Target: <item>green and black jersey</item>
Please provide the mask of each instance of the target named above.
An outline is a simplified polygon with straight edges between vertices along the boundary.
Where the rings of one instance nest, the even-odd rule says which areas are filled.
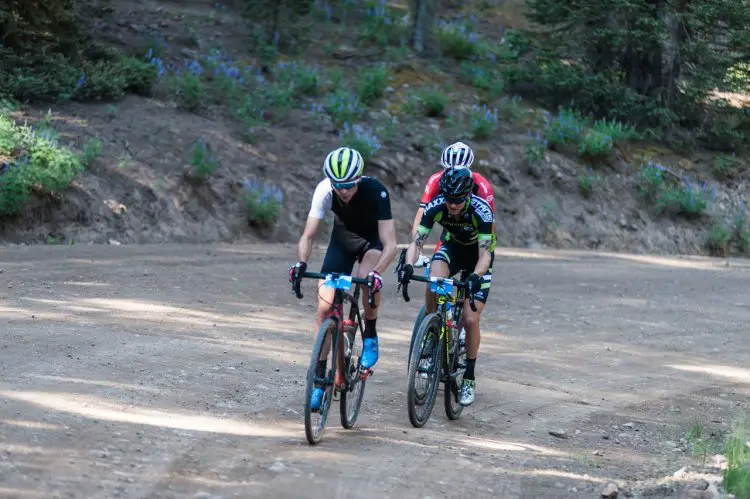
[[[445,229],[444,240],[467,246],[479,243],[483,241],[489,241],[489,252],[495,251],[496,241],[493,229],[494,223],[494,215],[490,206],[487,202],[478,196],[472,195],[462,211],[457,218],[451,218],[443,196],[439,195],[427,204],[418,228],[418,234],[425,238],[431,233],[435,223],[439,224]]]

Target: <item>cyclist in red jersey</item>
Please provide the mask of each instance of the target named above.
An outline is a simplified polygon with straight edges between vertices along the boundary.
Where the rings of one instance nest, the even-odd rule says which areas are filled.
[[[430,201],[439,195],[439,184],[445,170],[449,168],[462,169],[469,169],[473,163],[474,157],[472,149],[467,145],[461,142],[457,142],[443,149],[440,162],[444,170],[434,174],[428,179],[427,184],[420,199],[420,203],[412,227],[412,238],[415,237],[426,206]],[[473,193],[488,203],[494,216],[495,209],[492,186],[486,178],[476,172],[472,172],[472,177],[474,184]],[[427,305],[433,306],[435,302],[429,286],[425,286],[425,304],[420,308],[415,321],[411,338],[412,343],[416,334],[416,330],[419,326],[426,313]],[[433,259],[420,254],[414,267],[423,267]],[[496,242],[495,225],[493,221],[492,234],[493,247]],[[441,247],[440,239],[435,248],[433,257],[437,254]],[[410,352],[413,345],[410,345]]]
[[[441,164],[444,169],[453,167],[458,169],[465,168],[470,168],[474,160],[474,156],[473,152],[469,146],[461,142],[457,142],[445,148],[441,156]],[[439,195],[439,183],[444,171],[440,171],[432,175],[428,180],[419,202],[419,207],[413,222],[412,231],[412,238],[415,234],[423,213],[425,207],[431,200]],[[471,172],[475,187],[474,194],[488,202],[494,215],[495,210],[493,193],[493,189],[489,181],[477,172]],[[434,251],[435,254],[440,249],[441,243],[439,240]]]

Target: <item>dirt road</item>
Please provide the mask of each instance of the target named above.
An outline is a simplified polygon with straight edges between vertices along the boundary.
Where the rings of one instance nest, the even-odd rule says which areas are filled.
[[[314,448],[306,443],[302,418],[302,394],[312,338],[313,284],[307,282],[303,301],[288,292],[285,270],[294,260],[291,246],[59,246],[2,248],[0,263],[0,497],[151,498],[304,497],[308,498],[543,497],[597,497],[610,481],[634,492],[694,461],[680,434],[697,421],[721,431],[749,407],[750,387],[747,347],[749,265],[738,261],[657,258],[562,252],[499,251],[477,367],[477,401],[455,422],[448,422],[439,403],[425,429],[411,428],[404,405],[406,347],[419,300],[405,304],[395,292],[394,275],[388,274],[380,322],[381,360],[367,386],[362,413],[354,431],[340,428],[336,409],[323,442]],[[564,438],[552,437],[550,431],[565,431]],[[323,254],[316,249],[315,269]]]

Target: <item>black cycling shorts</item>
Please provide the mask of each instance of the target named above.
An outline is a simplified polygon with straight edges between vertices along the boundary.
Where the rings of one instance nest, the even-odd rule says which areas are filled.
[[[340,226],[335,225],[331,235],[329,243],[320,272],[325,273],[333,272],[351,275],[355,261],[361,263],[363,257],[370,250],[377,250],[382,251],[383,247],[382,244],[378,238],[369,241],[354,233]]]
[[[468,245],[462,245],[458,243],[450,241],[442,241],[441,248],[432,256],[432,261],[442,261],[447,263],[449,267],[449,275],[453,276],[462,271],[463,271],[461,280],[464,280],[475,268],[479,258],[479,248],[478,244]],[[485,304],[490,291],[492,274],[492,267],[494,263],[494,252],[492,252],[490,265],[488,271],[482,276],[481,283],[481,289],[474,293],[474,300]]]

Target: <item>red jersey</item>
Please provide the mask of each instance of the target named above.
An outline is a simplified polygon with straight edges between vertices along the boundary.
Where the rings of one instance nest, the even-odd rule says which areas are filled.
[[[495,212],[494,200],[493,195],[493,190],[491,185],[486,178],[476,172],[472,172],[472,176],[475,186],[472,192],[485,200],[490,206],[493,212]],[[444,171],[444,170],[432,175],[428,180],[424,191],[420,199],[420,207],[424,208],[431,200],[439,195],[439,183]]]

